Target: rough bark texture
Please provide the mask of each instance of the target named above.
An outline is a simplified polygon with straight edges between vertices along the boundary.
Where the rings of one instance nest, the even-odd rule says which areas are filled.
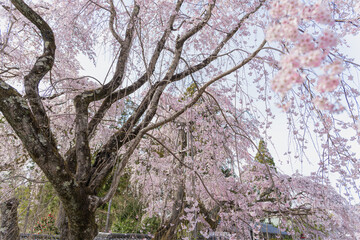
[[[60,240],[71,240],[90,239],[94,239],[98,232],[97,226],[95,222],[95,213],[91,211],[87,210],[88,204],[83,202],[84,209],[82,213],[76,216],[74,214],[68,213],[66,207],[61,202],[59,209],[59,211],[56,224],[60,232]]]
[[[69,235],[68,239],[71,240],[94,239],[98,233],[98,229],[97,225],[95,221],[95,212],[96,208],[91,208],[92,203],[91,203],[89,198],[87,194],[83,192],[83,196],[76,199],[68,203],[64,204],[64,200],[63,203],[64,208],[68,221],[69,231]]]
[[[20,240],[20,237],[18,223],[17,209],[19,204],[19,202],[16,198],[12,198],[0,204],[1,212],[1,217],[0,236],[0,240]]]
[[[72,222],[70,226],[70,235],[68,239],[71,240],[76,240],[93,239],[97,236],[98,232],[98,227],[96,223],[95,222],[95,213],[90,212]]]

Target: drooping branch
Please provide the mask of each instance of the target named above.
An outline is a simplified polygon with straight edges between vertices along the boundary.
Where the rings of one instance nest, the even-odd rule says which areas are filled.
[[[205,91],[207,87],[208,87],[215,82],[232,73],[245,65],[255,57],[261,50],[266,43],[266,39],[260,45],[251,55],[244,59],[241,63],[237,65],[225,72],[215,77],[209,81],[202,87],[199,90],[196,96],[187,104],[184,107],[168,118],[162,121],[147,126],[141,129],[134,139],[132,143],[127,151],[122,158],[119,164],[118,164],[114,173],[113,181],[109,191],[104,197],[99,200],[99,204],[109,201],[114,195],[118,185],[120,181],[120,177],[131,156],[140,142],[143,136],[149,131],[165,124],[176,119],[178,117],[197,102]],[[213,199],[214,201],[218,203],[217,199]],[[202,181],[202,184],[206,187]]]
[[[144,133],[149,136],[162,146],[165,149],[178,161],[180,165],[194,172],[194,173],[199,179],[202,185],[209,196],[210,198],[214,200],[214,201],[219,208],[222,204],[216,200],[214,196],[210,192],[206,185],[205,184],[202,177],[201,176],[194,168],[189,166],[188,164],[184,163],[183,158],[183,154],[181,158],[181,159],[174,154],[169,148],[158,139],[148,133]]]
[[[181,109],[168,118],[164,120],[154,124],[150,125],[142,130],[142,131],[146,132],[156,128],[176,119],[178,117],[197,102],[202,95],[209,86],[220,79],[234,72],[245,65],[255,57],[261,50],[266,43],[265,39],[260,45],[251,55],[246,58],[239,64],[225,72],[215,77],[202,86],[198,91],[198,94],[187,104]]]

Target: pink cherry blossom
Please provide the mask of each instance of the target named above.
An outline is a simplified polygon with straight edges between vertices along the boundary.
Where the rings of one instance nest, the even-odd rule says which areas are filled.
[[[324,49],[329,48],[336,46],[338,39],[338,38],[335,33],[327,29],[326,30],[322,32],[322,34],[318,39],[318,41],[319,47]]]
[[[340,78],[334,75],[321,75],[318,80],[317,89],[320,92],[330,92],[335,90],[338,86],[340,82]]]
[[[120,190],[118,186],[124,174],[129,176],[130,188],[143,204],[146,215],[161,219],[160,235],[191,239],[193,234],[202,232],[207,237],[215,230],[235,239],[252,239],[250,228],[260,235],[260,222],[273,218],[277,219],[279,229],[285,230],[297,240],[302,234],[310,239],[356,239],[359,235],[359,214],[354,203],[359,201],[360,157],[357,147],[360,140],[359,121],[359,61],[353,55],[357,48],[347,49],[350,35],[358,36],[360,29],[359,2],[351,0],[220,0],[216,1],[180,0],[152,0],[118,1],[109,0],[35,1],[1,1],[0,23],[0,202],[14,196],[19,188],[36,192],[43,184],[33,180],[49,181],[65,209],[71,236],[60,236],[64,239],[93,239],[100,228],[96,210],[111,200]]]
[[[313,6],[313,10],[311,13],[312,17],[316,22],[324,24],[331,25],[334,23],[331,13],[329,9],[326,5],[322,3],[318,3]]]
[[[322,63],[325,57],[326,56],[322,50],[319,49],[315,50],[314,50],[307,53],[303,56],[301,57],[303,66],[310,67],[319,67]]]

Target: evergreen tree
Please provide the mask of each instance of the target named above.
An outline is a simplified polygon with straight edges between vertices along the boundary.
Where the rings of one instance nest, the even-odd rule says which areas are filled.
[[[275,169],[275,163],[273,158],[268,150],[266,142],[262,139],[259,142],[258,147],[258,151],[255,157],[255,160],[261,163],[266,164],[270,167],[274,169]]]

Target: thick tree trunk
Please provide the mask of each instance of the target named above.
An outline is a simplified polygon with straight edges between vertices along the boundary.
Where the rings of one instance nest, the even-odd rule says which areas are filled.
[[[68,240],[84,240],[84,239],[88,240],[92,240],[96,237],[98,233],[98,229],[97,225],[95,221],[95,213],[90,213],[74,219],[77,222],[70,223],[69,235]]]
[[[98,228],[95,222],[95,213],[88,211],[84,210],[81,214],[76,214],[75,212],[71,212],[67,214],[64,206],[61,202],[59,209],[58,217],[57,222],[57,226],[60,232],[60,240],[84,240],[82,239],[90,240],[94,239],[98,233]]]
[[[17,208],[19,204],[19,202],[16,198],[12,198],[0,204],[2,219],[1,217],[0,236],[0,240],[20,240],[19,228],[18,225]]]

